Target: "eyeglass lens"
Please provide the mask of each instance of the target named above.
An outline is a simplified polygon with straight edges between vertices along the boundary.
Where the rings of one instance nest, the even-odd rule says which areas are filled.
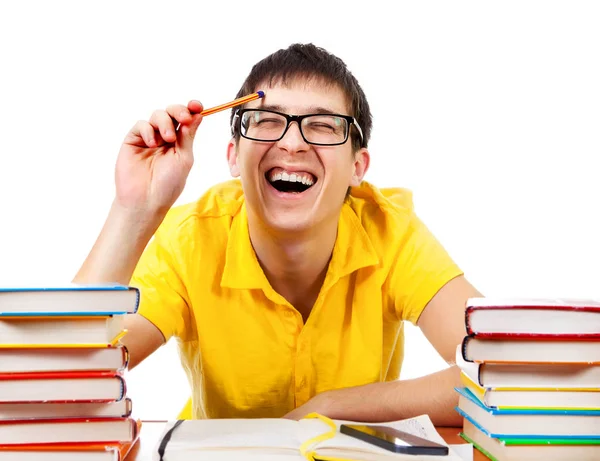
[[[346,139],[348,128],[348,123],[346,119],[328,114],[310,115],[301,120],[300,129],[306,141],[310,143],[327,144],[334,144],[343,143]],[[287,127],[287,118],[279,114],[267,111],[247,111],[242,114],[241,125],[241,134],[246,137],[257,140],[264,141],[274,141],[280,139],[283,135]]]

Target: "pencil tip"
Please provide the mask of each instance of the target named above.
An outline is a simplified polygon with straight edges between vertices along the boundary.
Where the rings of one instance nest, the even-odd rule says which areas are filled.
[[[260,90],[256,93],[258,93],[259,98],[263,98],[265,95],[264,91]]]

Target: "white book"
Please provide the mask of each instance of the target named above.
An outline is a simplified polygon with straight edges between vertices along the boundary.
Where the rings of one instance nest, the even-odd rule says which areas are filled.
[[[108,449],[101,451],[62,451],[58,450],[46,451],[38,450],[34,451],[20,450],[2,451],[0,460],[5,461],[122,461],[118,449]]]
[[[600,337],[600,302],[596,300],[504,298],[471,298],[467,301],[465,315],[467,331],[468,335],[498,335],[525,336],[534,335],[553,336],[557,335]]]
[[[80,372],[58,373],[23,373],[3,374],[0,380],[0,403],[56,402],[81,401],[89,401],[104,402],[121,400],[126,395],[126,382],[121,374],[109,371],[107,372]]]
[[[128,398],[124,398],[119,401],[113,402],[67,402],[55,403],[51,402],[35,403],[6,403],[0,404],[0,421],[5,420],[50,419],[63,418],[120,418],[130,416],[132,409],[132,401]]]
[[[20,445],[68,443],[102,443],[129,442],[133,441],[137,433],[137,427],[135,421],[129,417],[124,419],[88,420],[83,419],[63,420],[37,420],[0,423],[0,445]]]
[[[549,388],[572,389],[600,389],[600,365],[563,363],[559,364],[512,363],[484,363],[468,362],[463,359],[461,345],[458,345],[456,356],[456,363],[464,373],[468,375],[474,382],[483,387],[490,388]]]
[[[0,287],[0,316],[58,315],[107,315],[133,313],[137,312],[140,294],[137,288],[117,284],[109,285],[88,285],[68,284],[63,286],[23,287]]]
[[[600,409],[600,389],[579,389],[571,390],[556,388],[535,389],[529,388],[491,388],[480,386],[461,370],[461,378],[463,385],[468,388],[486,407],[504,409],[554,409],[560,410],[575,409]]]
[[[128,361],[128,353],[125,347],[121,345],[116,347],[100,347],[88,348],[84,347],[52,348],[48,347],[34,348],[0,348],[0,373],[49,372],[88,371],[121,371],[126,368]]]
[[[537,437],[541,435],[548,437],[565,438],[576,436],[594,438],[600,434],[600,410],[568,410],[560,411],[523,409],[525,410],[504,410],[485,407],[476,397],[463,388],[457,389],[460,395],[457,409],[462,416],[479,425],[486,430],[488,434],[494,437]]]
[[[62,316],[44,317],[30,316],[17,318],[8,316],[4,317],[0,316],[0,348],[25,348],[59,346],[103,346],[115,344],[119,338],[123,336],[125,315],[117,315],[113,316],[107,316],[68,317]]]
[[[566,460],[589,461],[598,461],[600,458],[600,445],[573,445],[545,444],[531,445],[526,443],[522,444],[507,444],[501,439],[490,437],[479,429],[465,418],[462,436],[482,451],[487,452],[498,461],[562,461]]]
[[[464,359],[469,362],[498,363],[540,363],[600,364],[600,341],[586,340],[551,340],[547,339],[541,340],[509,339],[491,339],[468,336],[463,339],[462,351]]]
[[[306,442],[317,436],[330,432],[331,428],[324,422],[318,419],[304,419],[297,421],[285,419],[265,419],[240,419],[186,420],[176,427],[174,422],[168,423],[153,452],[153,461],[160,460],[159,449],[164,446],[162,461],[194,461],[198,459],[209,459],[213,461],[256,461],[270,459],[281,461],[304,460],[299,448]],[[458,461],[462,460],[450,448],[447,456],[398,454],[339,432],[341,424],[365,424],[346,421],[333,421],[336,427],[333,437],[310,446],[309,450],[314,452],[316,458],[329,457],[357,461],[389,461],[393,460]],[[432,441],[442,445],[447,446],[426,414],[412,419],[376,425],[395,428]],[[166,443],[161,442],[169,432],[170,437]]]

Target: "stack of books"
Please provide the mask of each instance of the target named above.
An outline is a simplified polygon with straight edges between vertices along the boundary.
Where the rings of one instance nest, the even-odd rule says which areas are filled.
[[[554,299],[497,299],[475,298],[468,301],[465,315],[467,334],[457,352],[457,363],[461,370],[462,387],[457,389],[460,395],[457,410],[464,418],[462,437],[493,460],[600,460],[600,302]]]
[[[131,417],[131,401],[126,395],[126,384],[123,374],[128,362],[128,351],[118,342],[126,332],[124,328],[125,314],[137,312],[139,300],[139,290],[125,286],[73,286],[52,288],[14,288],[0,289],[0,457],[3,461],[50,460],[71,460],[120,461],[138,438],[140,423]]]

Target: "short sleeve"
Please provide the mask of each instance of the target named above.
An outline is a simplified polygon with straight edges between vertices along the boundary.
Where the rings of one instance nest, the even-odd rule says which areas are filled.
[[[444,285],[454,278],[463,274],[442,245],[416,215],[412,213],[409,224],[403,237],[394,261],[392,265],[387,283],[389,292],[394,304],[397,316],[403,320],[407,320],[416,325],[421,313],[429,302]]]
[[[177,260],[175,252],[169,242],[178,242],[175,237],[159,229],[144,251],[137,265],[131,280],[130,285],[140,288],[140,304],[138,313],[154,324],[162,333],[166,341],[175,336],[185,341],[189,339],[190,313],[187,292],[180,276],[182,270],[181,265]]]

